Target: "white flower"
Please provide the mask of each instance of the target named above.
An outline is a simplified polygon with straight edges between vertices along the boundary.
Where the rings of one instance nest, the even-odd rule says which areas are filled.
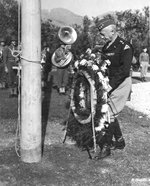
[[[92,66],[93,61],[92,60],[88,60],[87,62],[87,66]]]
[[[107,92],[104,92],[102,98],[102,99],[107,100]]]
[[[89,48],[88,48],[85,53],[90,54],[91,54],[92,50]]]
[[[103,85],[103,87],[106,91],[109,87],[108,86],[108,83],[105,82],[107,81],[103,81],[102,83]]]
[[[75,60],[74,66],[77,70],[79,63],[78,59],[76,62]]]
[[[103,80],[104,78],[104,77],[101,72],[96,73],[98,74],[99,78],[99,80]]]
[[[80,98],[84,98],[85,96],[84,92],[82,90],[79,95]]]
[[[105,118],[101,118],[100,123],[99,121],[99,126],[97,127],[95,127],[95,131],[100,131],[105,128],[104,124],[106,120]]]
[[[96,56],[96,55],[92,53],[91,56],[91,58],[95,58]]]
[[[86,59],[82,59],[80,62],[80,65],[84,65],[88,62],[87,61]]]
[[[102,113],[106,113],[108,110],[108,106],[109,105],[106,104],[102,105],[101,111]]]
[[[105,79],[105,82],[109,83],[109,81],[108,77],[103,78]]]
[[[111,64],[110,60],[105,60],[106,64],[109,65]]]
[[[97,65],[93,65],[92,68],[94,70],[99,70],[98,66]]]
[[[105,72],[107,68],[105,64],[102,66],[101,65],[101,69],[104,73]]]
[[[83,98],[82,101],[81,99],[79,103],[82,108],[85,108],[85,100]]]

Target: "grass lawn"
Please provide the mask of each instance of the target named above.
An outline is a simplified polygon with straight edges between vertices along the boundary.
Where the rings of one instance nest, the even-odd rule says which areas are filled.
[[[150,120],[143,114],[132,110],[127,107],[125,107],[119,117],[120,124],[126,141],[126,146],[124,150],[119,150],[113,151],[111,156],[103,160],[97,161],[89,159],[86,151],[82,151],[73,145],[63,144],[62,142],[64,135],[63,127],[62,125],[63,121],[67,119],[68,113],[68,109],[66,106],[69,100],[69,95],[59,95],[56,90],[51,88],[51,81],[50,86],[43,94],[43,110],[42,108],[43,116],[43,123],[42,123],[46,130],[46,134],[44,151],[41,162],[29,164],[21,161],[20,157],[17,156],[15,147],[16,141],[16,135],[18,111],[17,98],[8,98],[8,90],[0,90],[0,147],[0,185],[15,186],[91,186],[129,186],[134,182],[133,179],[138,178],[150,178],[150,144],[149,146],[150,138]],[[134,78],[133,80],[134,84],[139,82],[139,78]]]

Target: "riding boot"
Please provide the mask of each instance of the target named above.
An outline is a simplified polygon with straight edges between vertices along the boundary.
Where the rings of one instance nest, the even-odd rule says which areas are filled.
[[[116,117],[113,123],[114,132],[113,132],[115,140],[116,140],[112,146],[111,148],[112,150],[119,149],[123,149],[125,146],[125,141],[123,137],[119,123],[117,118]]]
[[[101,150],[100,151],[96,157],[96,159],[102,159],[110,155],[111,155],[111,149],[110,149],[112,142],[113,135],[114,129],[112,125],[110,124],[107,130],[106,131],[105,135],[100,139],[102,140],[98,141],[99,146]]]

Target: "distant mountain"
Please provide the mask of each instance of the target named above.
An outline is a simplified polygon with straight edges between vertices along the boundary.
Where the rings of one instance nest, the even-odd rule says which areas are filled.
[[[49,13],[50,13],[47,9],[43,9],[41,13],[42,19],[42,20],[46,20],[49,19]]]
[[[58,26],[63,26],[70,25],[70,26],[74,24],[81,25],[82,27],[83,23],[83,17],[72,12],[66,9],[62,8],[55,8],[50,11],[46,10],[42,10],[42,19],[45,20],[49,19],[52,20],[53,23]]]

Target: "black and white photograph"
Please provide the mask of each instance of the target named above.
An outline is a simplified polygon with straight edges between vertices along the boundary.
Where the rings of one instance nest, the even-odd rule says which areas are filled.
[[[150,186],[150,0],[145,0],[0,0],[0,186]]]

